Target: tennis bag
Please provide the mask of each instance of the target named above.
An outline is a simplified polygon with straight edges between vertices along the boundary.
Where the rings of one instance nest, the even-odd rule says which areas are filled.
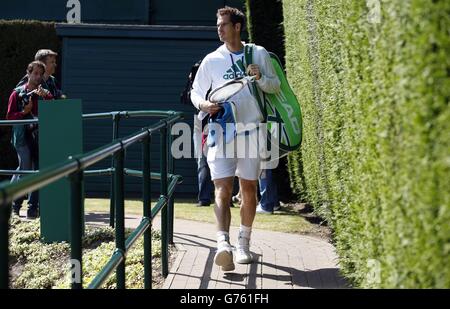
[[[281,62],[277,56],[273,53],[269,52],[274,69],[281,83],[280,92],[272,94],[262,92],[263,98],[258,93],[256,83],[252,83],[253,91],[268,127],[268,141],[276,139],[280,152],[280,158],[286,155],[291,151],[298,149],[300,147],[302,139],[302,117],[300,105],[286,78]],[[254,44],[246,44],[244,48],[245,60],[247,65],[252,64],[253,52]]]

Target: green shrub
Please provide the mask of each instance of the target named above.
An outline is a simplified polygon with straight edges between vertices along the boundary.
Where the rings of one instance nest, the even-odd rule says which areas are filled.
[[[410,288],[450,288],[450,165],[450,110],[448,105],[450,96],[450,35],[450,2],[417,0],[397,1],[339,1],[285,0],[283,4],[286,38],[286,63],[289,80],[302,105],[304,128],[304,137],[301,152],[290,156],[290,173],[297,192],[307,191],[307,197],[318,213],[325,216],[334,230],[336,245],[344,273],[359,287]],[[297,163],[301,156],[305,168],[300,170]],[[377,4],[381,14],[376,16]]]
[[[12,283],[12,288],[70,288],[70,245],[66,243],[57,243],[45,244],[40,241],[40,235],[39,220],[31,221],[24,221],[12,217],[10,232],[10,263],[13,276]],[[109,260],[115,249],[114,236],[114,230],[109,227],[99,227],[87,226],[83,240],[83,282],[85,288],[91,282]],[[143,237],[140,237],[127,254],[126,263],[126,288],[144,288],[143,245]],[[159,232],[152,230],[152,277],[155,287],[161,268],[160,260],[161,252]],[[116,277],[113,273],[101,287],[109,289],[116,287]],[[130,234],[131,230],[127,229],[126,236]]]
[[[47,48],[54,50],[60,54],[61,50],[61,43],[56,34],[54,23],[18,20],[12,21],[0,20],[0,59],[2,59],[2,72],[0,82],[0,121],[5,119],[9,97],[15,86],[25,74],[28,63],[34,60],[34,56],[38,49]],[[15,151],[10,143],[11,127],[0,126],[0,169],[15,169],[18,165]],[[0,181],[10,177],[0,176]]]

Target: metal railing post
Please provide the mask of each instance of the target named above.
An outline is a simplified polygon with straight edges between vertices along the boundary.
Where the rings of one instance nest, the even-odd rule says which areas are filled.
[[[151,221],[151,158],[150,151],[151,139],[151,135],[143,140],[142,148],[143,160],[143,216],[147,218]],[[144,233],[144,289],[152,289],[152,268],[151,261],[152,263],[151,240],[151,225]]]
[[[124,151],[122,148],[120,151],[116,152],[114,160],[115,162],[114,180],[115,190],[115,227],[116,249],[121,252],[123,258],[116,270],[117,285],[117,289],[125,289],[125,240],[124,203]]]
[[[11,205],[0,204],[0,289],[7,289],[9,286],[9,221],[11,213]]]
[[[160,153],[161,163],[160,167],[161,183],[161,196],[167,199],[168,191],[168,185],[167,178],[168,174],[167,167],[167,128],[166,126],[160,129],[161,134],[160,139]],[[165,278],[168,274],[168,230],[167,222],[168,224],[168,219],[167,204],[161,209],[161,253],[162,273]]]
[[[174,214],[174,199],[172,194],[169,199],[167,207],[168,207],[168,242],[173,245],[174,244],[173,239]],[[173,156],[171,151],[171,147],[173,139],[171,132],[172,125],[169,125],[168,130],[168,172],[173,175],[174,173],[174,163]]]
[[[114,175],[111,176],[110,197],[110,225],[113,229],[114,228],[115,208],[114,204],[115,198],[115,192],[114,187],[115,189],[114,182]],[[113,114],[113,134],[112,139],[114,140],[118,138],[119,130],[120,113],[117,113]],[[111,166],[114,166],[114,155],[111,160]]]
[[[82,266],[82,225],[83,216],[82,209],[82,187],[83,171],[77,171],[71,175],[70,179],[71,183],[71,232],[70,236],[71,244],[71,263],[73,268],[72,273],[72,281],[71,285],[72,289],[82,289],[82,281],[83,277]]]

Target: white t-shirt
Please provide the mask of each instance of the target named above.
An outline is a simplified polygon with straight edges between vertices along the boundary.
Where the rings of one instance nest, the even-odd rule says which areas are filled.
[[[243,50],[241,53],[233,53],[228,50],[225,43],[216,50],[205,57],[200,66],[196,75],[191,93],[191,100],[197,109],[204,100],[207,92],[211,87],[212,90],[237,77],[245,75],[246,67]],[[258,103],[252,94],[250,90],[251,85],[249,84],[237,94],[229,99],[235,103],[236,109],[236,122],[244,125],[253,124],[257,125],[263,120],[263,116],[259,108]],[[262,76],[260,80],[256,81],[257,86],[264,92],[273,93],[278,92],[280,88],[280,82],[275,72],[268,53],[263,47],[255,45],[253,52],[253,62],[259,65]]]

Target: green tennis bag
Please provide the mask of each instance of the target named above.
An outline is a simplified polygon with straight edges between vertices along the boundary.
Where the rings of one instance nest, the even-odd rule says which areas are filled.
[[[269,141],[276,141],[275,145],[279,147],[281,157],[288,154],[288,152],[298,149],[300,147],[302,139],[302,117],[300,105],[286,78],[281,62],[275,54],[269,52],[276,73],[281,83],[280,92],[273,94],[263,93],[263,98],[260,97],[254,82],[253,85],[253,92],[257,100],[266,121],[269,133],[268,136]],[[253,49],[253,44],[247,44],[245,47],[245,60],[247,65],[252,63]]]

